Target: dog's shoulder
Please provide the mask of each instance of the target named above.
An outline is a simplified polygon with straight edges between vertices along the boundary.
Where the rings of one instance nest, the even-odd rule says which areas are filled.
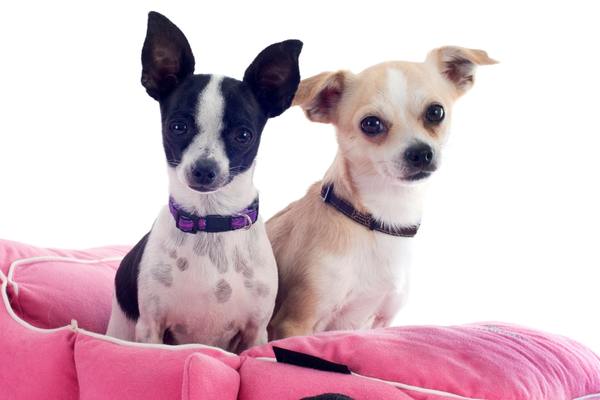
[[[138,279],[141,259],[147,244],[150,232],[148,233],[136,244],[122,260],[115,276],[115,291],[117,300],[122,310],[129,319],[135,320],[139,319],[138,289]]]

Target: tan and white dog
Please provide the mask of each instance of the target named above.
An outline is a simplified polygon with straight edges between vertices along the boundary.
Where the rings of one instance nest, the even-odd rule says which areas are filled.
[[[333,124],[336,129],[339,148],[335,159],[322,181],[311,186],[306,195],[277,214],[267,224],[267,232],[272,243],[279,270],[279,291],[274,317],[270,324],[270,335],[273,339],[339,329],[364,329],[388,326],[405,300],[407,292],[407,248],[420,223],[426,178],[438,168],[441,151],[448,134],[453,103],[473,85],[476,66],[496,63],[484,51],[453,47],[443,47],[431,51],[424,63],[388,62],[373,66],[358,74],[346,71],[326,72],[302,81],[294,99],[294,104],[301,106],[311,121]]]

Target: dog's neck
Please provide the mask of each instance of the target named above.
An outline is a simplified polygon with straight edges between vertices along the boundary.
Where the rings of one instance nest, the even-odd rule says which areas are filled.
[[[391,225],[400,226],[418,225],[421,219],[424,193],[427,185],[423,183],[411,184],[403,184],[378,174],[374,171],[362,168],[349,162],[339,151],[334,161],[324,178],[324,182],[333,182],[336,194],[350,202],[360,211],[370,213],[377,219]]]
[[[195,191],[183,184],[178,178],[173,168],[168,167],[169,187],[170,195],[180,207],[187,211],[199,215],[233,215],[244,209],[249,205],[257,198],[258,194],[253,182],[254,164],[248,170],[238,175],[228,184],[215,192],[205,193]]]

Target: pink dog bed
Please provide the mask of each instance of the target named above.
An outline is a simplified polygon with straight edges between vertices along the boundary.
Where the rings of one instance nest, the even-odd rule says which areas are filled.
[[[354,399],[432,399],[547,400],[600,399],[600,359],[588,349],[566,338],[503,324],[479,324],[451,327],[401,327],[362,332],[335,332],[311,337],[291,338],[248,350],[239,356],[215,348],[198,345],[171,346],[130,343],[103,336],[110,312],[113,278],[120,259],[128,249],[124,247],[108,247],[84,251],[42,249],[7,241],[0,241],[0,272],[2,303],[0,307],[0,399],[244,399],[299,399],[327,393],[339,393]],[[279,362],[275,361],[273,346],[303,354],[278,350]],[[311,358],[305,355],[315,356],[330,362]]]

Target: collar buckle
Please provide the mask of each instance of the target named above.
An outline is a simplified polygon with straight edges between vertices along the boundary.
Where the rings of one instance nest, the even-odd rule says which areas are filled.
[[[252,227],[253,223],[253,221],[251,217],[246,213],[241,213],[236,216],[243,218],[244,218],[245,222],[245,224],[239,228],[236,229],[239,229],[248,230]]]
[[[327,203],[329,200],[332,190],[333,185],[334,184],[330,183],[324,187],[321,193],[321,198],[323,202]]]

